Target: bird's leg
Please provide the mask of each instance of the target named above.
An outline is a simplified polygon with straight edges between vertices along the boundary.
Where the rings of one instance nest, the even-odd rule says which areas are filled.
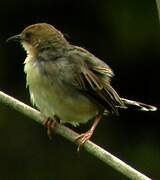
[[[78,145],[77,151],[80,151],[80,149],[84,144],[86,141],[90,139],[93,134],[94,131],[100,121],[102,117],[102,115],[100,114],[98,114],[95,119],[94,122],[91,127],[88,131],[79,135],[76,139],[76,141]]]
[[[57,124],[59,119],[57,118],[59,117],[54,116],[54,118],[52,118],[48,117],[48,118],[44,120],[43,124],[47,129],[47,134],[50,140],[52,139],[52,136],[55,128]]]

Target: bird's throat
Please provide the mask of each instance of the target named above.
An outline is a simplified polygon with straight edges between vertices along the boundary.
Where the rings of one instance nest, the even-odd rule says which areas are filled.
[[[28,43],[24,42],[22,42],[22,45],[27,54],[27,56],[24,62],[25,65],[26,63],[34,60],[36,58],[34,58],[36,55],[36,51],[34,47]]]

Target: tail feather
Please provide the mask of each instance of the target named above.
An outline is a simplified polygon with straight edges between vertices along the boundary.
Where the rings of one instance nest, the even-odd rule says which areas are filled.
[[[126,108],[134,108],[141,111],[156,111],[157,109],[157,107],[147,104],[136,101],[130,100],[123,98],[120,99],[123,101],[123,102]]]

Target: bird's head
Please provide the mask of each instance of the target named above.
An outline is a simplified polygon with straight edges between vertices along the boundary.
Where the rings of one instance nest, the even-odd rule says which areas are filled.
[[[51,25],[46,23],[36,23],[38,24],[34,24],[27,27],[19,34],[11,37],[6,40],[9,41],[20,41],[27,52],[33,50],[33,49],[35,50],[51,46],[57,48],[66,46],[68,43],[63,36],[63,34]]]

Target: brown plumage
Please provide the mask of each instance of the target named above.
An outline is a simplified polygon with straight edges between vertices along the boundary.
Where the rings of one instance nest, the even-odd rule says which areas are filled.
[[[25,69],[26,77],[32,101],[43,114],[51,118],[58,117],[62,122],[69,123],[76,125],[80,123],[85,123],[92,119],[96,119],[90,130],[86,133],[81,135],[78,139],[81,145],[82,144],[91,137],[95,128],[102,116],[104,111],[112,113],[118,114],[118,107],[125,108],[129,105],[136,107],[140,110],[155,110],[156,108],[139,102],[127,100],[120,97],[111,85],[111,79],[114,75],[114,74],[110,67],[105,63],[86,50],[82,48],[72,45],[64,38],[63,34],[51,25],[44,23],[38,23],[25,28],[20,34],[10,38],[9,40],[17,39],[20,40],[27,53],[27,57],[25,61]]]

